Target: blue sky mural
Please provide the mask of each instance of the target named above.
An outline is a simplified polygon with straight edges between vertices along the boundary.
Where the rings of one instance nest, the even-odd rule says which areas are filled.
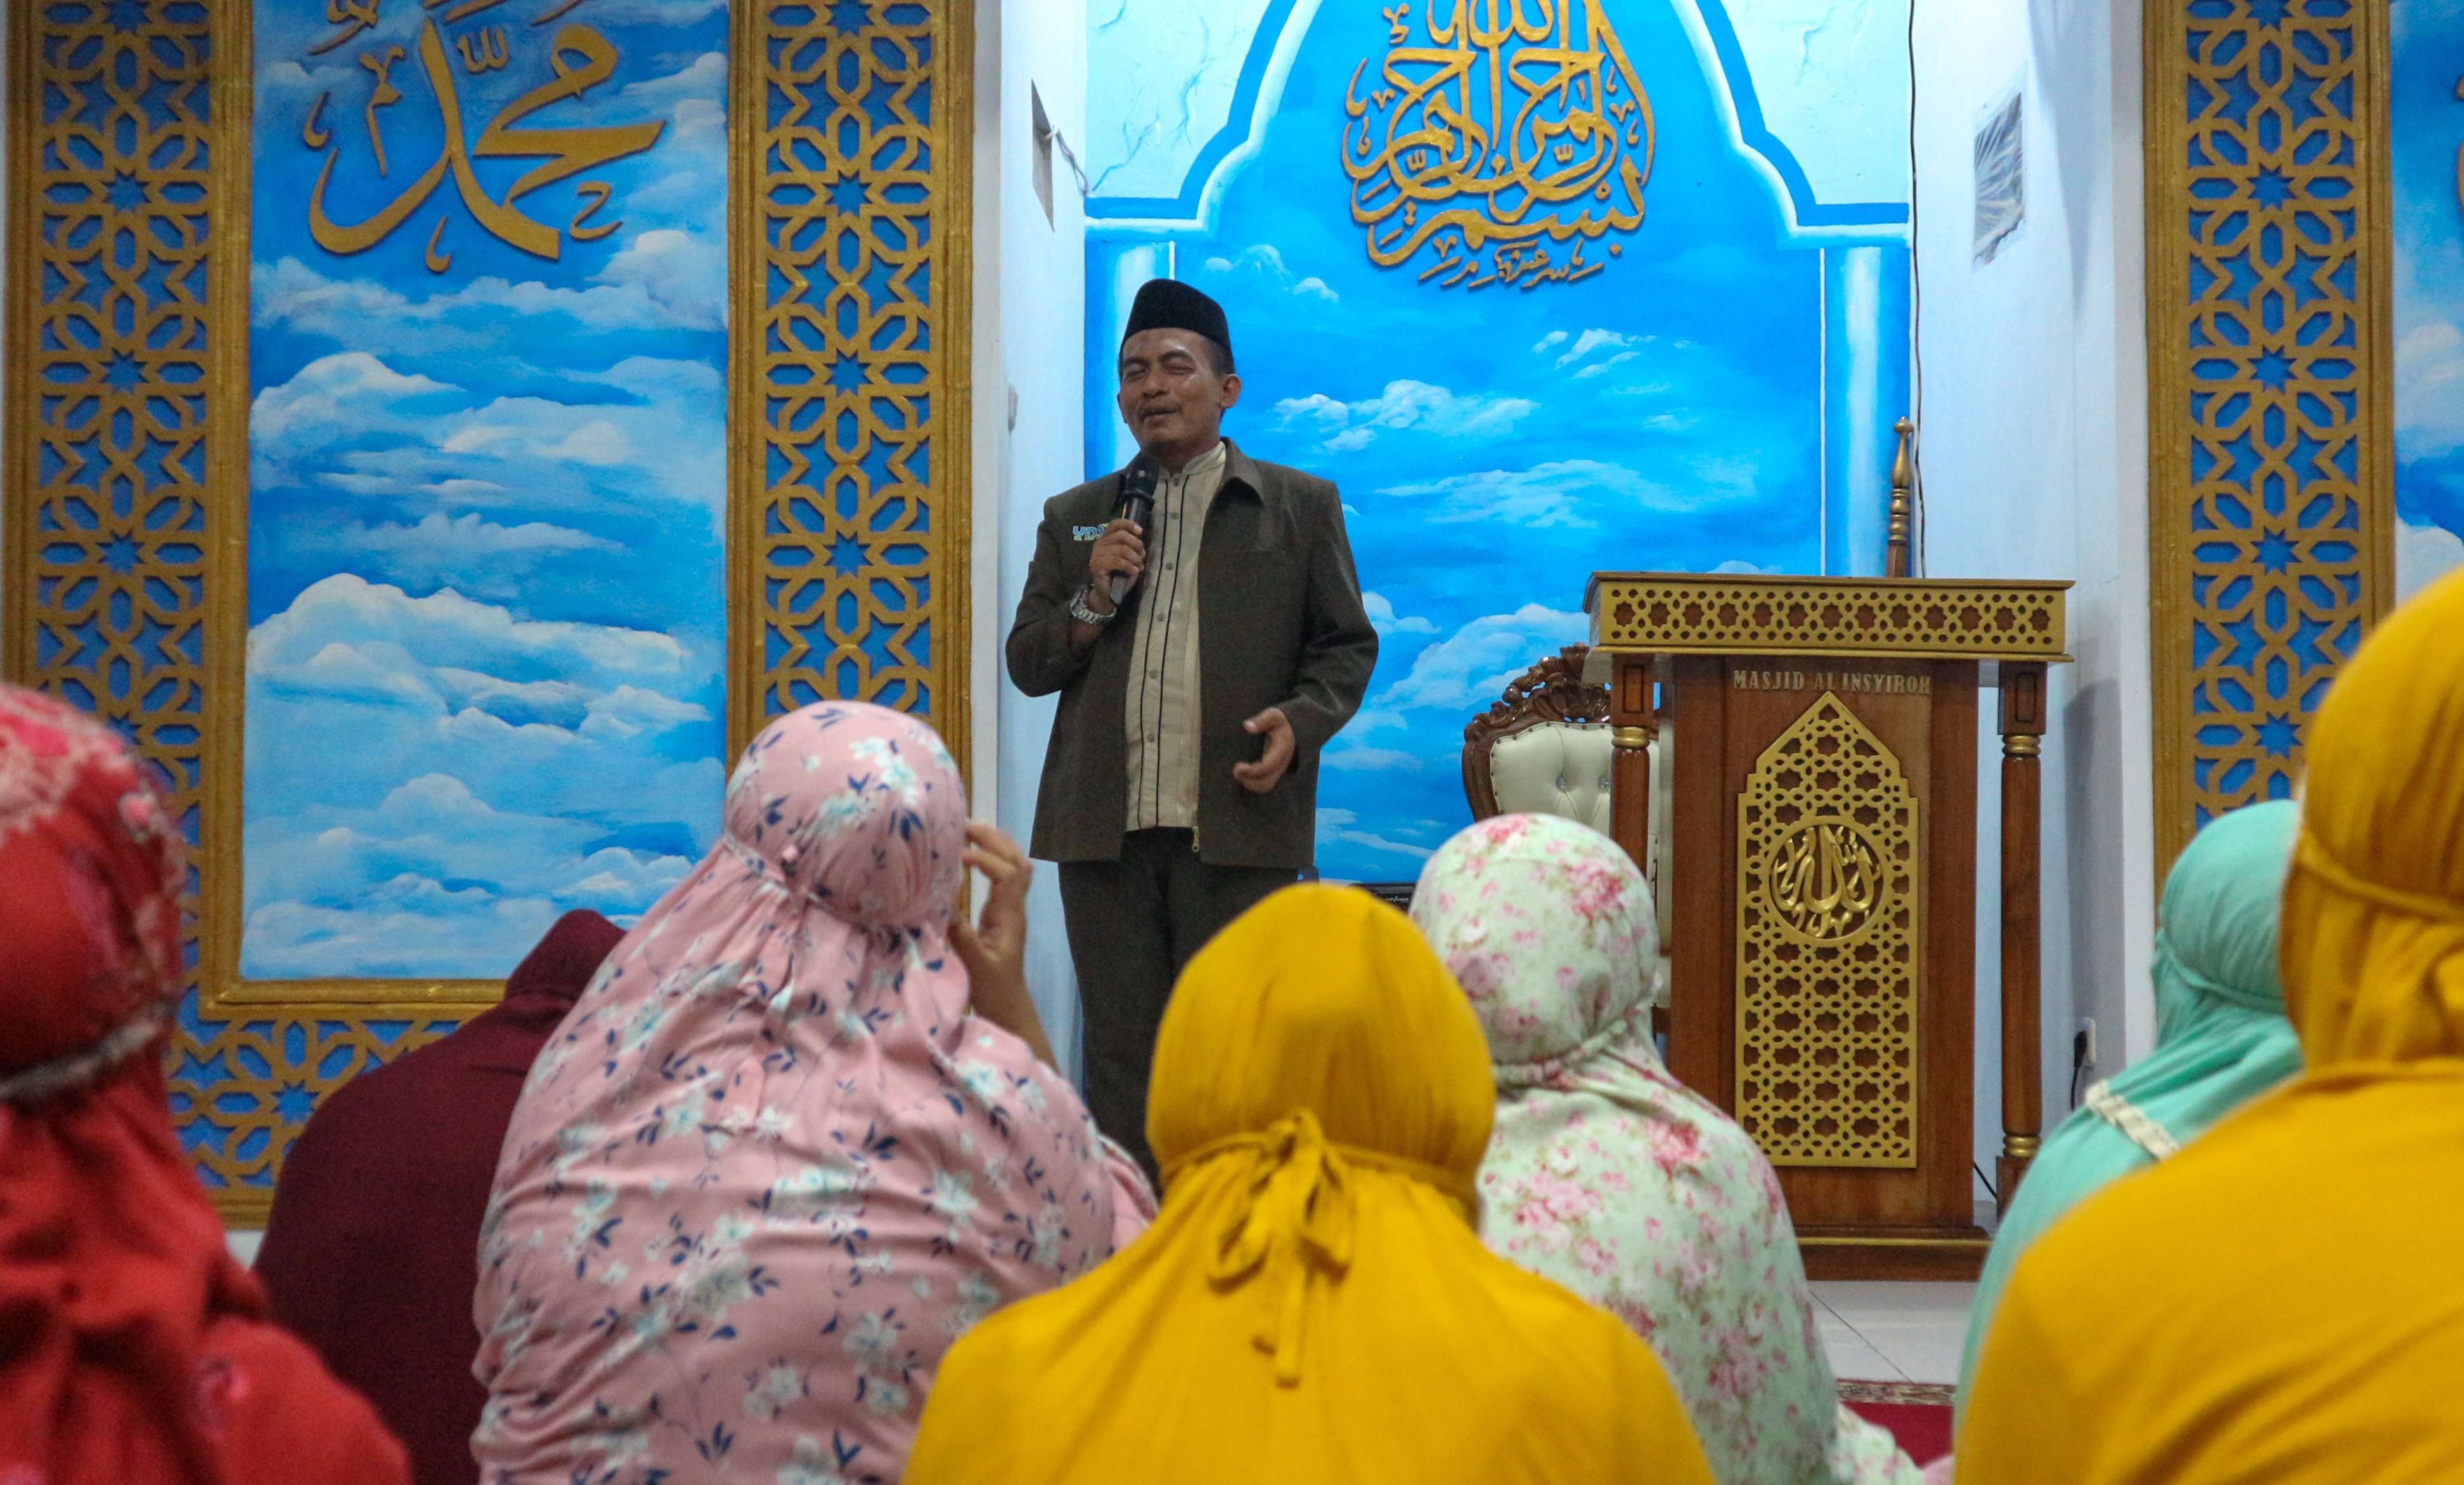
[[[501,976],[561,910],[587,905],[627,921],[681,875],[713,837],[722,780],[726,21],[723,0],[521,0],[490,8],[350,0],[328,7],[258,1],[255,16],[243,974],[251,978]]]
[[[2464,0],[2393,0],[2391,91],[2395,227],[2396,433],[2399,588],[2408,593],[2464,562],[2464,199],[2459,199],[2459,151],[2464,151]]]
[[[1109,470],[1128,456],[1109,398],[1123,292],[1152,272],[1186,278],[1226,303],[1246,391],[1226,431],[1251,453],[1338,480],[1381,654],[1365,710],[1327,751],[1320,798],[1320,871],[1336,878],[1402,879],[1468,817],[1458,772],[1463,726],[1528,665],[1587,632],[1581,593],[1593,569],[1849,571],[1848,497],[1881,491],[1906,380],[1904,192],[1904,58],[1869,5],[1763,5],[1764,30],[1748,34],[1708,0],[1568,0],[1562,28],[1547,0],[1518,8],[1531,35],[1501,43],[1508,84],[1573,64],[1583,79],[1537,110],[1557,132],[1520,123],[1525,186],[1496,187],[1507,127],[1490,162],[1467,166],[1499,211],[1608,219],[1599,235],[1532,241],[1572,274],[1470,287],[1498,267],[1493,250],[1469,276],[1432,266],[1465,251],[1440,233],[1398,261],[1400,212],[1380,217],[1378,265],[1354,216],[1355,178],[1410,96],[1385,70],[1390,45],[1415,52],[1402,77],[1453,67],[1476,116],[1493,59],[1465,44],[1439,63],[1450,5],[1380,6],[1204,0],[1169,20],[1133,2],[1090,17],[1098,55],[1111,27],[1139,26],[1138,65],[1115,72],[1090,60],[1089,466]],[[1880,147],[1839,168],[1888,188],[1880,200],[1820,200],[1784,145],[1756,157],[1736,142],[1763,125],[1742,59],[1758,40],[1799,74],[1903,112]],[[1611,158],[1560,206],[1511,196],[1606,149]],[[1827,45],[1859,44],[1863,95],[1803,33],[1828,16],[1848,20]],[[1280,87],[1261,128],[1231,148],[1243,129],[1261,69]],[[1147,23],[1196,29],[1203,43],[1156,45]],[[1615,109],[1647,95],[1650,129]],[[1231,131],[1211,144],[1200,121],[1211,107]],[[1607,131],[1565,123],[1572,111],[1610,121]],[[1197,162],[1178,181],[1158,157]],[[1171,56],[1196,71],[1173,89]]]

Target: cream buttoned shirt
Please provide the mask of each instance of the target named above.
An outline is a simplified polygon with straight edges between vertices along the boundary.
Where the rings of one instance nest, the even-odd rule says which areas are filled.
[[[1125,713],[1129,794],[1127,829],[1197,828],[1200,713],[1199,558],[1207,511],[1221,482],[1227,446],[1221,441],[1180,471],[1157,478],[1155,521],[1150,522],[1144,598],[1136,616]]]

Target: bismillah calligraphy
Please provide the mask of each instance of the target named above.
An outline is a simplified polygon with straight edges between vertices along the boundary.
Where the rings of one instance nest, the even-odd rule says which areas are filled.
[[[1605,261],[1585,255],[1586,244],[1640,227],[1657,139],[1652,108],[1598,0],[1426,0],[1420,40],[1414,39],[1409,0],[1383,11],[1391,40],[1374,90],[1360,93],[1364,58],[1347,90],[1341,163],[1350,181],[1352,220],[1365,228],[1367,255],[1379,267],[1401,267],[1427,250],[1420,281],[1473,288],[1579,281],[1603,270]],[[1622,243],[1611,238],[1605,252],[1617,256]]]

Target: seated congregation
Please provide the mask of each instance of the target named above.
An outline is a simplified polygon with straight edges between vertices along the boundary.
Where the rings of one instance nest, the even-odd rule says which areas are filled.
[[[731,777],[719,844],[628,933],[583,914],[561,921],[510,983],[505,1006],[339,1096],[310,1125],[284,1174],[258,1274],[238,1267],[174,1137],[159,1061],[181,985],[179,836],[113,734],[31,692],[0,690],[0,1482],[472,1482],[501,1485],[1121,1480],[1883,1481],[2075,1482],[2453,1479],[2464,1463],[2464,1285],[2446,1236],[2464,1223],[2464,576],[2393,614],[2348,663],[2316,719],[2303,797],[2215,820],[2178,862],[2160,907],[2157,1053],[2103,1085],[2052,1137],[1998,1235],[1975,1311],[1954,1456],[1918,1462],[1839,1405],[1778,1183],[1750,1138],[1662,1068],[1650,1031],[1661,963],[1649,887],[1620,848],[1571,821],[1509,814],[1474,824],[1428,862],[1408,918],[1350,887],[1292,885],[1253,907],[1188,963],[1161,1026],[1145,1133],[1162,1175],[1160,1198],[1054,1066],[1023,983],[1025,857],[969,813],[956,765],[922,722],[863,704],[823,703],[774,720]],[[989,883],[977,922],[953,913],[971,869]]]

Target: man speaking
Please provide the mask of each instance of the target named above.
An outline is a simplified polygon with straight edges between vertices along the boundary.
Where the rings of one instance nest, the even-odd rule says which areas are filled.
[[[1064,913],[1084,1008],[1089,1104],[1101,1127],[1153,1167],[1144,1133],[1149,1061],[1177,970],[1230,920],[1312,865],[1318,753],[1361,703],[1378,644],[1363,607],[1336,489],[1330,481],[1249,457],[1221,435],[1221,417],[1241,396],[1224,311],[1201,292],[1159,278],[1139,289],[1118,354],[1118,407],[1141,452],[1131,466],[1049,499],[1006,652],[1011,678],[1029,697],[1061,692],[1039,793],[1030,852],[1059,863]]]

